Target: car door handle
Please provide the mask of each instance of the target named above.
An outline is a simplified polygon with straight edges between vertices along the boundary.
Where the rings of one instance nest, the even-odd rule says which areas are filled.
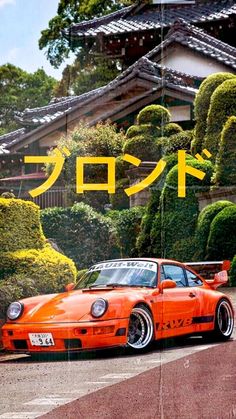
[[[190,298],[192,298],[196,297],[196,294],[192,292],[190,292],[189,295]]]

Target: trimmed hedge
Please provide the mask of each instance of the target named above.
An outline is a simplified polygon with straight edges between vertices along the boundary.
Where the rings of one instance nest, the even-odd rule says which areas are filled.
[[[222,131],[221,135],[219,152],[217,157],[216,164],[216,171],[214,176],[213,183],[219,186],[230,186],[236,184],[236,122],[236,116],[231,116],[227,121]]]
[[[140,111],[137,117],[137,120],[139,125],[146,124],[150,124],[154,126],[162,126],[170,122],[170,120],[171,116],[169,111],[164,107],[160,105],[154,105],[156,104],[147,106]]]
[[[33,248],[38,249],[42,249],[46,242],[41,228],[39,213],[39,207],[32,202],[16,199],[0,198],[0,252],[13,251],[21,249],[28,249]]]
[[[204,148],[207,148],[212,154],[216,158],[219,148],[221,132],[225,123],[229,117],[236,114],[236,78],[233,78],[224,82],[218,87],[216,89],[212,95],[208,114],[206,135],[204,143]]]
[[[138,256],[136,248],[136,240],[140,230],[141,221],[144,213],[145,209],[144,207],[133,207],[133,208],[120,211],[109,211],[106,216],[111,219],[117,231],[118,237],[118,241],[121,254],[121,257],[134,257]]]
[[[38,293],[51,293],[61,291],[67,283],[74,282],[76,278],[76,269],[74,263],[65,256],[52,249],[50,245],[46,245],[43,249],[39,250],[34,249],[20,250],[13,252],[7,252],[1,253],[0,267],[1,279],[5,280],[15,275],[19,275],[23,278],[29,278],[33,280],[36,286]]]
[[[43,229],[46,237],[55,239],[58,244],[65,254],[73,260],[79,269],[87,268],[100,260],[108,259],[114,257],[119,256],[116,239],[116,232],[110,220],[106,217],[98,213],[91,207],[83,203],[78,203],[70,208],[52,208],[41,211],[41,217]]]
[[[217,73],[209,76],[203,81],[196,96],[194,104],[194,111],[196,123],[195,126],[195,134],[193,143],[191,151],[193,155],[202,152],[204,139],[206,133],[207,121],[207,117],[211,99],[213,93],[217,87],[227,80],[235,77],[235,75],[228,73]]]
[[[206,256],[206,250],[211,224],[217,214],[221,212],[225,208],[234,205],[231,201],[219,201],[209,205],[203,209],[199,215],[197,225],[196,231],[195,238],[197,244],[197,248],[194,256],[194,260],[204,260]]]
[[[211,224],[209,237],[207,245],[207,260],[212,260],[233,259],[236,253],[236,205],[234,204],[222,210],[213,220]]]

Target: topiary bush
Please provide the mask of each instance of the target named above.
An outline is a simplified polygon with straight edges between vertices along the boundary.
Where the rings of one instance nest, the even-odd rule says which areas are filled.
[[[232,261],[231,263],[231,267],[229,275],[229,280],[230,286],[231,286],[235,287],[236,285],[236,256],[234,256]]]
[[[219,152],[217,156],[215,174],[213,178],[213,183],[218,186],[230,186],[236,184],[236,135],[236,116],[231,116],[227,121],[222,131],[221,136],[220,143]]]
[[[169,137],[175,134],[177,134],[183,131],[182,127],[179,125],[175,123],[168,123],[162,127],[162,136],[165,137]]]
[[[162,154],[162,146],[161,142],[160,144],[151,137],[147,135],[143,136],[139,135],[141,136],[136,136],[126,141],[124,145],[123,152],[134,156],[137,157],[143,161],[157,161],[161,158]]]
[[[17,199],[0,198],[0,252],[13,251],[21,249],[31,249],[29,248],[41,249],[45,244],[45,238],[43,234],[41,225],[40,223],[39,210],[38,206],[31,202]]]
[[[225,81],[231,79],[235,77],[235,75],[230,73],[216,73],[208,76],[202,83],[196,96],[194,104],[194,111],[196,123],[195,126],[195,133],[191,151],[194,156],[197,153],[201,153],[203,146],[204,138],[206,133],[207,121],[207,117],[211,99],[212,95],[216,88],[220,85]]]
[[[212,222],[210,227],[210,231],[207,246],[207,260],[212,260],[233,259],[236,253],[236,205],[234,204],[223,209],[220,213],[216,215]]]
[[[168,140],[167,147],[166,145],[165,152],[166,154],[170,154],[175,153],[179,150],[185,150],[189,153],[191,148],[191,143],[193,139],[193,131],[191,130],[185,130],[187,131],[178,132],[180,133],[171,136]]]
[[[65,254],[71,258],[79,269],[87,268],[91,265],[101,260],[112,258],[119,256],[116,239],[116,232],[113,223],[108,218],[97,212],[91,207],[83,203],[78,203],[69,208],[50,208],[41,211],[41,217],[43,229],[46,237],[55,239],[58,244]]]
[[[137,255],[136,244],[136,240],[138,235],[140,231],[140,227],[141,221],[144,213],[145,207],[135,207],[120,211],[109,211],[106,216],[111,219],[113,222],[117,231],[119,248],[120,248],[121,257],[136,257]]]
[[[154,105],[156,104],[147,106],[140,111],[137,117],[137,120],[139,125],[146,124],[150,124],[156,126],[162,126],[170,122],[170,120],[171,116],[169,111],[164,107],[160,105]]]
[[[142,136],[148,135],[154,137],[158,137],[161,135],[161,131],[160,128],[157,127],[149,124],[145,124],[141,125],[133,125],[129,127],[126,133],[126,136],[130,139],[136,137],[134,136],[144,135]]]
[[[227,80],[220,85],[216,89],[212,95],[207,120],[207,126],[206,135],[204,143],[204,148],[207,148],[212,154],[214,158],[216,158],[219,148],[221,132],[225,123],[229,117],[236,114],[236,78],[232,78],[234,79]]]
[[[211,224],[217,214],[221,212],[225,208],[234,205],[231,201],[218,201],[207,206],[203,209],[199,215],[197,223],[196,231],[195,236],[195,240],[197,244],[197,248],[194,256],[194,260],[198,261],[199,260],[205,260],[206,256],[207,249],[207,244],[210,231]]]

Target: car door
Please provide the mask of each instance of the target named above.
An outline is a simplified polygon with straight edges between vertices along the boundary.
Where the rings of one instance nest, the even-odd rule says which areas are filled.
[[[192,333],[196,330],[196,326],[193,321],[196,312],[197,302],[197,295],[188,285],[185,270],[182,266],[174,263],[163,263],[161,267],[161,280],[168,279],[175,281],[177,287],[173,288],[163,289],[162,296],[162,319],[157,328],[162,337],[168,337],[185,334]]]

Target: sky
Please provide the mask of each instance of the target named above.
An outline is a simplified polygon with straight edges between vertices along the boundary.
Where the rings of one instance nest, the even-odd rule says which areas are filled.
[[[46,58],[45,51],[39,50],[38,43],[40,36],[40,32],[48,27],[49,20],[56,15],[59,0],[0,0],[0,66],[8,62],[13,64],[29,72],[34,72],[39,68],[43,68],[47,74],[60,80],[62,71],[66,64],[72,62],[73,58],[64,63],[59,69],[54,69]]]

